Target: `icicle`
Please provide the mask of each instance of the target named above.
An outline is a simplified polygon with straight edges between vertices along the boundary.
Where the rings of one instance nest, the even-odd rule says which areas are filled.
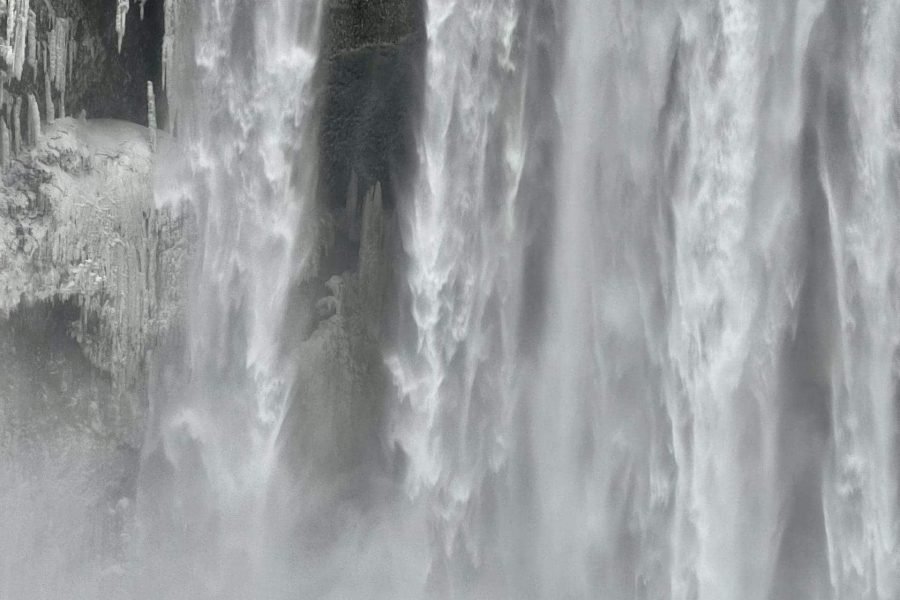
[[[150,141],[151,149],[155,152],[157,143],[157,125],[155,99],[154,87],[152,81],[148,81],[147,84],[148,120],[148,127],[150,131]]]
[[[37,100],[33,94],[28,94],[27,101],[27,116],[26,143],[29,147],[37,144],[39,136],[41,132],[40,115]]]
[[[44,66],[44,82],[45,118],[47,123],[53,122],[55,118],[55,110],[52,98],[52,88],[50,76],[50,49],[45,45],[44,52],[45,59]]]
[[[7,9],[7,28],[6,39],[10,45],[14,45],[14,33],[16,9],[16,0],[8,0]]]
[[[369,331],[373,336],[377,335],[377,323],[381,308],[381,293],[384,283],[383,251],[384,243],[384,216],[382,191],[381,182],[376,182],[375,186],[370,189],[366,196],[363,210],[359,252],[359,269],[358,274],[361,290],[366,308],[366,324]]]
[[[70,23],[69,18],[57,18],[54,30],[55,60],[53,75],[53,81],[57,89],[61,94],[65,93],[67,85],[67,78],[66,78],[68,54],[68,42]]]
[[[28,13],[27,32],[27,41],[26,45],[27,49],[27,53],[26,62],[36,78],[37,60],[37,52],[36,19],[36,13],[32,10]]]
[[[164,35],[162,49],[162,89],[167,91],[168,81],[168,71],[174,57],[175,36],[177,28],[178,4],[178,0],[165,0],[164,13]],[[173,119],[169,118],[170,124]]]
[[[19,0],[17,6],[15,30],[13,75],[15,79],[20,79],[26,56],[26,42],[28,25],[29,5],[29,0]]]
[[[118,51],[121,53],[123,39],[125,34],[127,14],[130,7],[130,0],[118,0],[116,22],[116,29],[118,37]]]
[[[381,244],[383,205],[381,182],[376,182],[375,186],[369,190],[366,196],[363,211],[360,247],[360,273],[363,275],[370,270],[367,264],[372,262],[377,254]]]
[[[144,19],[145,10],[145,6],[146,0],[139,0],[140,12],[140,18],[142,22]]]
[[[14,100],[12,116],[12,155],[18,155],[21,149],[22,140],[21,137],[21,97],[16,96]]]
[[[0,43],[0,61],[3,61],[0,65],[5,67],[9,70],[11,70],[13,65],[14,59],[14,52],[11,44]]]
[[[59,19],[54,17],[52,28],[48,35],[48,39],[46,44],[48,61],[45,68],[49,71],[51,82],[55,83],[57,58],[57,48],[56,39],[58,32],[59,24]]]
[[[60,95],[59,104],[57,108],[57,118],[66,118],[65,107],[65,95],[66,93],[64,89],[60,91]]]
[[[0,44],[0,66],[5,66],[8,70],[12,70],[14,59],[14,44],[15,4],[15,0],[0,0],[0,6],[5,7],[6,19],[6,33]]]
[[[10,133],[5,120],[1,115],[0,118],[0,169],[4,169],[8,166],[11,159],[11,146]]]
[[[358,227],[357,223],[358,205],[358,181],[355,169],[351,169],[351,176],[345,206],[345,212],[348,234],[351,240],[358,241]]]
[[[66,71],[64,76],[65,82],[65,87],[68,87],[68,82],[74,78],[74,62],[76,54],[77,46],[75,42],[75,33],[72,20],[68,20],[66,27],[65,54],[66,58]]]

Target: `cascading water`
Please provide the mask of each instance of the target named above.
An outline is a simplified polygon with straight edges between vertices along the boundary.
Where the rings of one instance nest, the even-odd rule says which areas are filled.
[[[457,595],[487,570],[491,584],[471,596],[606,598],[894,598],[898,584],[897,344],[896,155],[897,59],[896,6],[881,1],[849,8],[836,2],[800,2],[777,6],[740,1],[623,4],[574,0],[558,7],[560,47],[552,97],[558,116],[557,169],[542,322],[516,323],[522,289],[497,296],[502,284],[521,285],[524,252],[514,231],[529,231],[527,218],[505,233],[495,214],[516,214],[515,187],[485,190],[482,149],[489,123],[520,118],[515,106],[497,104],[496,98],[517,93],[516,77],[477,80],[487,53],[505,42],[503,20],[510,24],[530,3],[491,6],[492,20],[467,7],[431,3],[422,171],[404,248],[414,254],[409,283],[418,335],[396,374],[405,400],[400,406],[401,442],[412,457],[414,486],[428,488],[440,532],[431,569],[446,569],[446,562],[469,564],[444,588]],[[536,124],[525,122],[488,153],[519,159]],[[468,412],[486,398],[474,381],[488,371],[502,382],[475,421]],[[536,369],[512,339],[539,329]],[[533,550],[500,552],[499,564],[486,564],[480,554],[492,544],[524,544]],[[472,516],[493,501],[494,529]],[[485,487],[487,464],[501,482]],[[462,160],[453,152],[457,139],[466,139]]]
[[[127,478],[128,453],[93,434],[101,411],[79,396],[63,411],[71,380],[83,395],[111,395],[64,329],[80,313],[76,302],[51,304],[0,322],[0,355],[17,357],[0,371],[0,425],[0,600],[77,597],[155,599],[413,598],[663,600],[897,600],[900,596],[900,30],[900,3],[893,0],[423,0],[425,18],[414,0],[199,0],[166,3],[165,77],[176,142],[162,137],[154,189],[160,206],[190,201],[193,270],[183,333],[150,359],[150,407],[133,505],[123,490],[84,491]],[[390,112],[383,88],[400,89],[420,74],[423,94],[399,110],[410,133],[365,127]],[[410,167],[373,154],[408,133],[418,151]],[[71,496],[71,502],[32,501],[48,488]],[[53,364],[48,386],[33,383],[41,360]],[[58,552],[41,540],[58,535]]]
[[[185,376],[162,383],[151,403],[152,422],[141,471],[140,522],[143,546],[137,550],[150,560],[143,586],[162,597],[209,598],[282,597],[287,579],[268,534],[282,524],[267,512],[267,495],[276,466],[276,438],[285,415],[296,369],[283,359],[282,336],[292,286],[303,277],[315,255],[316,222],[312,213],[316,166],[313,83],[324,3],[313,1],[203,2],[183,8],[180,47],[185,55],[171,58],[183,67],[167,77],[177,114],[178,135],[186,148],[188,164],[180,178],[158,184],[161,199],[189,197],[198,216],[200,249],[189,308]]]
[[[550,556],[544,581],[575,596],[705,598],[889,598],[898,593],[896,376],[890,369],[897,342],[896,304],[887,290],[896,285],[897,263],[879,223],[893,223],[892,211],[878,208],[895,201],[896,154],[889,142],[897,125],[879,107],[897,106],[895,67],[883,52],[898,45],[879,23],[897,9],[881,2],[850,9],[835,3],[800,3],[775,9],[748,2],[693,3],[675,7],[661,3],[632,8],[583,2],[568,6],[564,67],[557,89],[561,123],[560,166],[549,335],[543,373],[537,469]],[[878,336],[868,333],[872,317],[879,321]]]
[[[436,521],[437,569],[444,568],[443,559],[462,552],[479,563],[484,534],[472,521],[472,511],[481,511],[477,497],[487,475],[500,467],[507,450],[516,368],[514,352],[524,238],[517,236],[522,220],[516,198],[524,161],[523,78],[517,71],[516,31],[520,13],[515,1],[499,0],[464,6],[451,0],[428,5],[428,48],[425,111],[419,144],[420,172],[415,192],[406,210],[403,246],[412,258],[408,279],[415,343],[388,359],[403,401],[395,413],[392,435],[410,456],[410,493],[429,496]]]

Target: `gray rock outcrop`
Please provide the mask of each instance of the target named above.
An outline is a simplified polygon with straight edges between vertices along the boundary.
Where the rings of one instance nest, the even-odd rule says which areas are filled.
[[[69,331],[94,366],[108,374],[123,389],[134,386],[141,379],[144,360],[157,341],[170,333],[180,319],[182,289],[187,252],[182,219],[170,210],[155,208],[153,196],[153,157],[146,128],[117,121],[84,121],[66,118],[49,125],[32,150],[19,155],[3,175],[3,185],[0,189],[0,317],[6,317],[23,307],[41,303],[73,303],[79,307],[78,319],[70,323]],[[161,152],[173,151],[168,138],[160,138]]]
[[[190,221],[177,210],[156,208],[153,193],[156,160],[146,128],[126,122],[64,118],[44,126],[33,147],[22,150],[0,174],[0,409],[0,527],[5,539],[52,540],[53,552],[0,552],[4,591],[14,597],[33,597],[34,584],[47,574],[64,572],[68,564],[83,565],[78,577],[48,579],[42,597],[127,598],[127,573],[122,566],[128,561],[139,458],[147,421],[149,360],[157,347],[168,348],[182,328],[183,284],[188,253],[186,228]],[[159,135],[158,153],[176,152],[169,136]],[[29,110],[37,103],[29,97]]]

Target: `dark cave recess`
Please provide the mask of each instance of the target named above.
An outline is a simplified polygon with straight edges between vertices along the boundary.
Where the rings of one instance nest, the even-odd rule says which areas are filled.
[[[54,118],[62,112],[67,116],[78,116],[83,113],[89,118],[114,118],[147,125],[147,81],[152,81],[157,92],[157,122],[164,125],[167,111],[165,94],[161,87],[161,54],[164,30],[164,0],[145,0],[142,13],[139,2],[134,2],[126,20],[126,32],[120,53],[115,26],[116,5],[108,0],[32,0],[30,7],[35,16],[36,36],[41,56],[48,52],[47,45],[53,38],[52,31],[60,18],[68,20],[68,50],[73,56],[65,85],[53,84]],[[38,101],[42,122],[46,120],[44,60],[40,58],[37,70],[26,62],[20,78],[15,79],[8,73],[0,73],[3,86],[11,94],[0,94],[0,98],[9,107],[15,98],[33,94]],[[0,26],[5,31],[8,15],[0,13]],[[64,102],[64,111],[60,110],[60,102]],[[65,94],[58,92],[64,86]]]

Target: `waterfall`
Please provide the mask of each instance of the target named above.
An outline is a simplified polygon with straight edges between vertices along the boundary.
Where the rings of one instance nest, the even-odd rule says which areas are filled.
[[[176,131],[185,148],[186,164],[170,166],[175,175],[159,180],[156,193],[161,202],[174,203],[185,197],[192,203],[199,241],[187,310],[186,365],[167,365],[151,399],[151,423],[141,468],[141,493],[138,498],[142,557],[147,557],[145,589],[166,598],[279,597],[286,593],[283,572],[269,534],[285,523],[267,510],[267,502],[277,464],[276,440],[286,412],[296,370],[283,356],[285,321],[293,287],[315,268],[317,220],[313,213],[317,149],[314,117],[314,82],[323,5],[319,0],[247,3],[235,0],[182,5],[175,61],[182,67],[169,70],[168,83],[177,117]]]
[[[419,141],[419,173],[414,193],[404,210],[403,246],[412,259],[406,283],[414,325],[410,338],[416,341],[388,359],[403,401],[395,413],[391,435],[410,457],[409,493],[427,495],[435,502],[438,552],[451,556],[465,546],[477,562],[483,534],[470,520],[486,476],[500,466],[506,453],[515,386],[515,334],[518,324],[518,293],[524,239],[517,234],[523,221],[517,195],[524,163],[523,76],[517,71],[521,56],[516,46],[520,7],[513,0],[486,1],[464,6],[456,1],[435,2],[428,5],[425,109]]]
[[[896,217],[878,207],[896,197],[891,171],[898,157],[884,145],[898,126],[877,107],[896,106],[895,67],[884,52],[898,44],[878,23],[895,9],[881,2],[850,10],[835,3],[802,3],[768,11],[750,1],[626,7],[570,2],[563,73],[557,92],[562,138],[557,224],[550,319],[559,338],[548,340],[542,389],[560,399],[543,412],[538,454],[551,557],[545,581],[580,597],[598,589],[603,597],[762,598],[893,597],[897,584],[897,466],[896,455],[896,374],[889,369],[897,344],[896,304],[885,291],[896,284],[897,264],[880,229]],[[878,334],[869,333],[872,319],[879,320]]]
[[[63,116],[40,126],[37,108],[27,114],[34,138],[3,166],[0,208],[0,600],[281,600],[298,599],[899,600],[900,588],[900,0],[169,0],[134,11],[127,0],[109,0],[108,15],[69,0],[65,19],[45,4],[0,0],[9,38],[30,16],[27,48],[35,61],[0,60],[0,131],[22,131],[21,99],[42,97],[33,64],[62,30],[73,32],[59,76],[68,81],[70,114],[90,101],[147,118],[149,125]],[[125,65],[151,78],[150,111],[84,92],[94,82],[120,81]],[[115,76],[88,78],[74,72],[92,59]]]
[[[434,526],[431,582],[452,596],[686,599],[893,598],[898,586],[897,344],[896,131],[896,7],[885,1],[847,7],[837,2],[800,2],[771,6],[742,1],[617,3],[570,0],[557,8],[556,72],[539,102],[555,106],[557,134],[551,216],[534,210],[522,191],[523,165],[541,125],[521,104],[533,88],[522,52],[542,40],[524,16],[537,3],[429,3],[425,115],[421,132],[419,184],[405,209],[404,249],[412,256],[407,281],[415,332],[390,362],[400,393],[393,434],[410,457],[409,493],[429,498]],[[536,245],[549,262],[537,319],[524,320],[529,254]]]

